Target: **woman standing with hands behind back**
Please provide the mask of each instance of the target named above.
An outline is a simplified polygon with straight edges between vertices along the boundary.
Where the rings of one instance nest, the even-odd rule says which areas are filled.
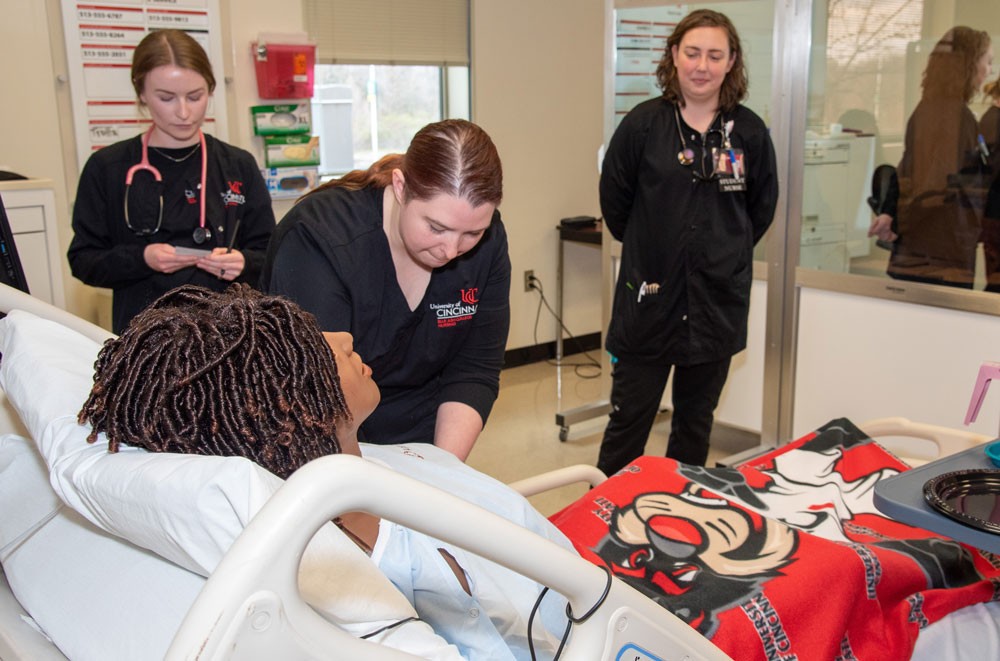
[[[666,456],[697,466],[706,463],[714,412],[728,374],[731,356],[746,347],[753,247],[771,224],[779,191],[774,150],[764,121],[740,103],[748,89],[739,36],[726,15],[710,10],[695,10],[682,19],[669,38],[655,75],[664,95],[638,105],[624,119],[612,138],[604,160],[600,182],[601,209],[610,232],[624,244],[606,347],[614,358],[610,419],[601,446],[598,467],[610,476],[642,454],[670,371],[674,370],[672,426]]]
[[[405,154],[389,154],[364,171],[354,171],[315,190],[299,201],[281,222],[270,245],[261,283],[265,292],[285,296],[316,316],[323,331],[349,331],[358,339],[358,351],[367,358],[382,394],[382,403],[360,429],[364,440],[371,443],[432,442],[464,460],[474,445],[496,398],[509,325],[510,265],[506,233],[497,208],[502,196],[502,165],[493,142],[481,127],[467,121],[451,119],[429,124],[416,133]]]
[[[120,334],[136,314],[167,291],[183,284],[196,284],[219,292],[235,280],[256,284],[268,242],[275,224],[270,197],[253,155],[201,132],[215,83],[210,61],[198,41],[180,30],[159,30],[149,33],[134,49],[130,76],[140,106],[147,111],[153,124],[142,135],[102,148],[89,158],[80,177],[72,222],[74,237],[67,252],[73,275],[88,285],[113,289],[113,331]]]

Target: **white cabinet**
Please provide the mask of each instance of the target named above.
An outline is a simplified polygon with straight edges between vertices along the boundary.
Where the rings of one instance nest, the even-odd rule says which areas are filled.
[[[867,202],[874,163],[874,138],[870,136],[856,136],[845,134],[839,136],[807,139],[805,145],[802,224],[800,266],[831,271],[848,272],[851,258],[868,256],[872,240],[866,236],[871,216]]]
[[[64,309],[65,303],[62,274],[62,262],[65,258],[64,253],[60,248],[57,233],[54,191],[50,179],[30,179],[26,180],[0,182],[0,195],[6,210],[21,264],[25,274],[30,292],[33,296]]]

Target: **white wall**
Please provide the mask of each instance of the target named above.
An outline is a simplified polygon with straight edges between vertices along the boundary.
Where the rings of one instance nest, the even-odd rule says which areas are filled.
[[[1000,361],[1000,317],[804,288],[799,293],[798,348],[793,429],[796,437],[833,418],[846,416],[859,423],[872,418],[896,416],[949,427],[961,427],[980,365],[985,361]],[[992,385],[977,421],[970,429],[985,434],[997,434],[1000,417],[1000,382]]]
[[[0,60],[5,64],[0,70],[0,88],[3,100],[0,104],[0,166],[29,177],[52,180],[56,203],[57,233],[62,251],[70,241],[69,201],[75,193],[76,162],[68,111],[69,95],[64,58],[58,0],[3,0],[3,19],[0,23]],[[96,315],[87,288],[71,278],[66,261],[62,264],[67,308],[71,312],[95,321]]]
[[[1000,317],[802,287],[798,290],[798,314],[793,426],[792,438],[797,438],[834,418],[847,417],[857,423],[881,417],[902,416],[921,422],[961,429],[981,363],[1000,362]],[[730,426],[757,432],[761,429],[763,369],[764,362],[767,282],[753,281],[747,350],[736,355],[715,418]],[[1000,427],[1000,381],[990,387],[976,422],[967,428],[982,434],[997,435]]]
[[[536,294],[523,292],[523,271],[531,268],[542,281],[547,297],[554,306],[557,250],[556,224],[563,217],[582,215],[600,216],[597,194],[597,151],[603,138],[603,55],[604,3],[598,0],[472,0],[472,118],[489,133],[497,145],[504,166],[505,194],[501,210],[511,241],[512,280],[511,295],[512,322],[508,345],[512,348],[534,345],[533,327],[538,299]],[[600,331],[600,252],[591,248],[572,244],[567,246],[565,322],[575,336]],[[537,342],[552,341],[556,326],[544,309]]]

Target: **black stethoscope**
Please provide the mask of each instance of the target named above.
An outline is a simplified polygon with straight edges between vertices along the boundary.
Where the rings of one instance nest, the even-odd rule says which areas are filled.
[[[135,228],[130,221],[128,207],[129,192],[136,172],[146,170],[153,176],[156,182],[162,183],[162,176],[158,169],[151,165],[148,158],[148,144],[150,135],[155,127],[151,126],[142,137],[142,157],[140,162],[130,167],[126,175],[125,183],[124,210],[125,222],[128,228],[138,236],[147,236],[155,234],[161,228],[163,212],[163,199],[162,188],[159,193],[159,208],[157,221],[154,228]],[[206,208],[205,203],[207,191],[207,150],[205,138],[203,132],[198,130],[201,152],[201,174],[199,199],[200,211],[199,227],[195,228],[192,237],[196,244],[202,244],[211,238],[211,231],[206,225]]]

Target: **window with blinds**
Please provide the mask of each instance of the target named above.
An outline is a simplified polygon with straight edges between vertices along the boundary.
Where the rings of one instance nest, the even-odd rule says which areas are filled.
[[[469,0],[303,0],[304,27],[317,46],[316,82],[313,113],[321,148],[321,176],[335,176],[353,168],[365,168],[386,153],[404,152],[416,131],[427,124],[448,117],[469,118]]]
[[[317,61],[326,64],[422,64],[442,66],[467,66],[469,62],[469,0],[322,0],[302,0],[305,29],[317,45]]]

